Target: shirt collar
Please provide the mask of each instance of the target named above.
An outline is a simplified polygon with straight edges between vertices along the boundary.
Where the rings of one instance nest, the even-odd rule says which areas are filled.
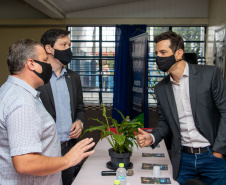
[[[62,76],[66,76],[67,72],[66,68],[64,67],[63,66],[61,73],[58,78]],[[52,69],[52,73],[55,74],[56,77],[55,71]]]
[[[185,67],[184,71],[180,79],[183,77],[188,77],[189,75],[189,67],[187,63],[187,62],[184,63],[186,64]],[[171,76],[170,74],[170,79],[171,83],[175,83],[174,84],[178,82],[174,81],[172,77]]]
[[[62,75],[66,75],[67,73],[67,71],[65,67],[64,66],[61,72]]]
[[[35,97],[39,97],[40,93],[40,92],[36,90],[26,82],[25,81],[18,78],[10,75],[10,77],[9,75],[7,81],[12,83],[21,87],[30,93]]]

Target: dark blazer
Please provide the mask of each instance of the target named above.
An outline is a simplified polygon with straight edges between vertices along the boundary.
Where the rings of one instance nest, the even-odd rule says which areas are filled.
[[[66,82],[68,87],[70,98],[71,111],[72,121],[74,122],[78,119],[85,123],[85,110],[83,100],[82,88],[81,83],[80,76],[75,72],[71,70],[67,69],[67,74],[65,77]],[[49,113],[54,119],[56,122],[56,116],[55,105],[52,91],[50,82],[38,88],[37,90],[41,92],[40,97],[46,109]]]
[[[213,150],[222,154],[226,156],[226,87],[225,82],[219,69],[215,67],[211,66],[195,65],[189,64],[189,86],[191,107],[194,120],[197,129],[203,137],[204,137],[208,140],[213,147]],[[170,81],[170,76],[168,75],[160,82],[156,85],[155,90],[156,97],[158,102],[159,114],[159,119],[158,123],[156,127],[152,133],[155,138],[155,143],[151,146],[153,148],[165,137],[172,131],[171,159],[173,168],[173,176],[176,180],[179,170],[181,155],[181,138],[180,127],[176,104],[171,82]]]

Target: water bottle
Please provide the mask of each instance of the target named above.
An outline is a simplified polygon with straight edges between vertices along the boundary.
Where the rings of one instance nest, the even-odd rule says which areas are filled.
[[[120,180],[114,180],[114,185],[120,185]]]
[[[124,163],[119,163],[119,167],[116,171],[116,176],[117,180],[120,180],[120,185],[126,185],[126,169],[124,167]]]

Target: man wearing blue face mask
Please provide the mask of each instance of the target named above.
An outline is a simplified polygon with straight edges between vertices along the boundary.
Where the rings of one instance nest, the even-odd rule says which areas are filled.
[[[63,156],[75,145],[77,139],[80,135],[82,131],[85,120],[85,113],[83,99],[82,89],[80,77],[77,73],[65,68],[65,66],[71,62],[72,57],[72,53],[70,48],[71,42],[68,36],[70,33],[69,31],[58,29],[52,29],[47,31],[43,34],[41,38],[41,42],[44,47],[48,57],[48,61],[52,66],[53,70],[50,82],[37,89],[41,92],[40,97],[46,109],[55,120],[59,138],[61,143],[61,152]],[[75,167],[72,167],[63,171],[62,176],[63,184],[67,185],[71,184],[75,173],[76,169],[79,169],[79,165]]]
[[[226,151],[226,85],[222,75],[218,68],[211,66],[193,65],[188,63],[183,59],[184,49],[184,43],[182,38],[174,32],[169,31],[156,36],[154,40],[156,44],[156,52],[157,56],[156,61],[158,68],[162,71],[170,73],[163,80],[156,85],[155,92],[158,103],[159,113],[159,120],[157,125],[150,134],[139,129],[139,134],[137,140],[140,148],[150,144],[153,149],[165,137],[172,132],[171,158],[173,169],[173,177],[182,185],[189,179],[196,178],[203,180],[208,185],[226,185],[226,160],[225,162]]]

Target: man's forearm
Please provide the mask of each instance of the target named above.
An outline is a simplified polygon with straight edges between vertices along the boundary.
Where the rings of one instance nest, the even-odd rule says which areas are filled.
[[[53,174],[68,168],[69,166],[69,161],[64,157],[49,157],[39,154],[31,153],[33,154],[28,154],[17,156],[12,157],[14,167],[18,173],[26,174],[30,175],[39,176],[43,176]]]
[[[14,167],[18,173],[33,175],[38,176],[43,176],[52,174],[61,171],[70,167],[78,164],[82,160],[95,152],[93,151],[95,150],[87,151],[95,145],[94,141],[93,143],[93,138],[87,138],[80,141],[68,152],[62,157],[49,157],[36,153],[31,153],[12,157]]]

